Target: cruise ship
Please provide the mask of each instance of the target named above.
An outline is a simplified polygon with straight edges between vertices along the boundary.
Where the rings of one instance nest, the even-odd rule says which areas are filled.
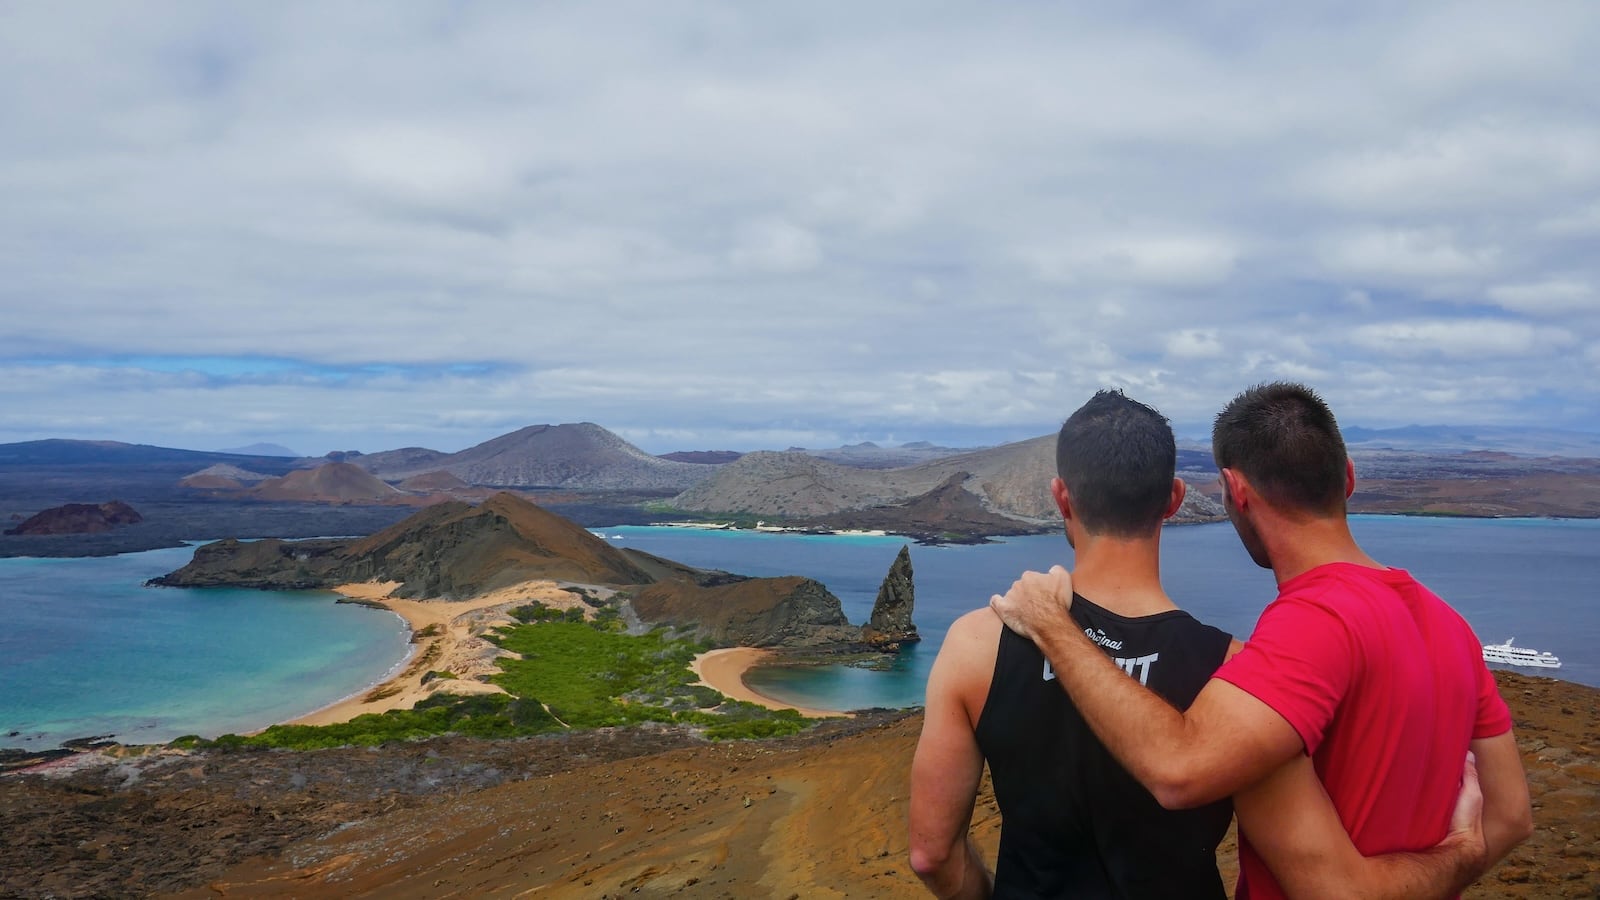
[[[1550,652],[1541,652],[1528,648],[1513,646],[1514,638],[1509,638],[1502,644],[1489,644],[1482,646],[1483,661],[1518,666],[1556,669],[1561,667],[1560,659]]]

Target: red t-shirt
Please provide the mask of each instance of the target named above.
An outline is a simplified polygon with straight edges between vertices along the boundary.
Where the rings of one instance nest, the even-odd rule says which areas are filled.
[[[1430,848],[1446,835],[1469,741],[1503,734],[1511,728],[1510,713],[1482,659],[1480,643],[1464,619],[1405,571],[1336,563],[1317,567],[1280,585],[1279,597],[1264,610],[1247,644],[1215,674],[1266,703],[1295,727],[1354,844],[1365,855]],[[1283,892],[1248,842],[1241,836],[1238,900],[1283,897]]]

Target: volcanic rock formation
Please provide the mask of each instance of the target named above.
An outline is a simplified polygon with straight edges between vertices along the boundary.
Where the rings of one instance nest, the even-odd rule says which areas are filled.
[[[143,521],[142,515],[125,503],[115,500],[99,504],[68,504],[42,511],[22,521],[19,525],[4,532],[8,535],[50,535],[100,533]]]
[[[644,587],[631,599],[633,609],[643,621],[692,631],[699,638],[722,644],[765,647],[816,647],[857,642],[859,634],[844,615],[840,601],[822,583],[796,575],[777,578],[748,579],[704,588],[681,580],[664,581]]]
[[[889,651],[898,651],[902,644],[921,640],[913,621],[914,599],[913,571],[908,546],[903,546],[881,584],[869,621],[861,630],[862,640],[874,648]]]
[[[534,579],[620,588],[642,624],[678,627],[720,644],[810,647],[859,642],[859,630],[849,625],[839,600],[818,582],[800,577],[752,578],[691,567],[636,551],[621,551],[584,528],[517,495],[500,492],[476,507],[455,500],[426,508],[391,527],[363,539],[221,541],[198,548],[190,564],[151,583],[174,586],[234,586],[270,589],[312,589],[366,581],[401,582],[393,594],[407,598],[460,600]]]

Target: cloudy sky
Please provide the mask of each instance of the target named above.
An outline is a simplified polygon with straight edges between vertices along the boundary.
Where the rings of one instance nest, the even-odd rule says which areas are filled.
[[[866,3],[142,3],[4,4],[0,29],[0,442],[52,437],[109,439],[208,449],[271,440],[309,454],[420,445],[451,452],[526,424],[594,420],[652,451],[929,440],[967,445],[1042,435],[1098,386],[1123,387],[1195,435],[1236,390],[1282,376],[1321,387],[1346,425],[1531,423],[1600,432],[1600,4],[1591,3],[1219,4]]]

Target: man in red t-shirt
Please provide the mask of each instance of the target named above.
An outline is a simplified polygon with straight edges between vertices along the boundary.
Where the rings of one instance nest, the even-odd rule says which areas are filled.
[[[1252,559],[1273,571],[1280,588],[1243,650],[1221,669],[1182,714],[1124,676],[1070,622],[1071,578],[1063,568],[1026,575],[990,605],[1012,629],[1032,638],[1051,660],[1059,682],[1112,753],[1168,808],[1185,808],[1233,794],[1242,834],[1239,899],[1314,894],[1330,885],[1308,883],[1307,871],[1327,871],[1326,860],[1295,855],[1301,819],[1288,786],[1301,766],[1314,766],[1355,846],[1363,855],[1417,850],[1416,894],[1454,894],[1531,833],[1531,807],[1508,712],[1481,658],[1481,646],[1459,614],[1401,570],[1387,568],[1364,553],[1349,532],[1345,505],[1355,477],[1332,413],[1314,392],[1298,384],[1276,383],[1254,387],[1235,398],[1216,418],[1212,439],[1228,514]],[[1427,850],[1445,838],[1467,750],[1474,754],[1483,792],[1482,847]]]

